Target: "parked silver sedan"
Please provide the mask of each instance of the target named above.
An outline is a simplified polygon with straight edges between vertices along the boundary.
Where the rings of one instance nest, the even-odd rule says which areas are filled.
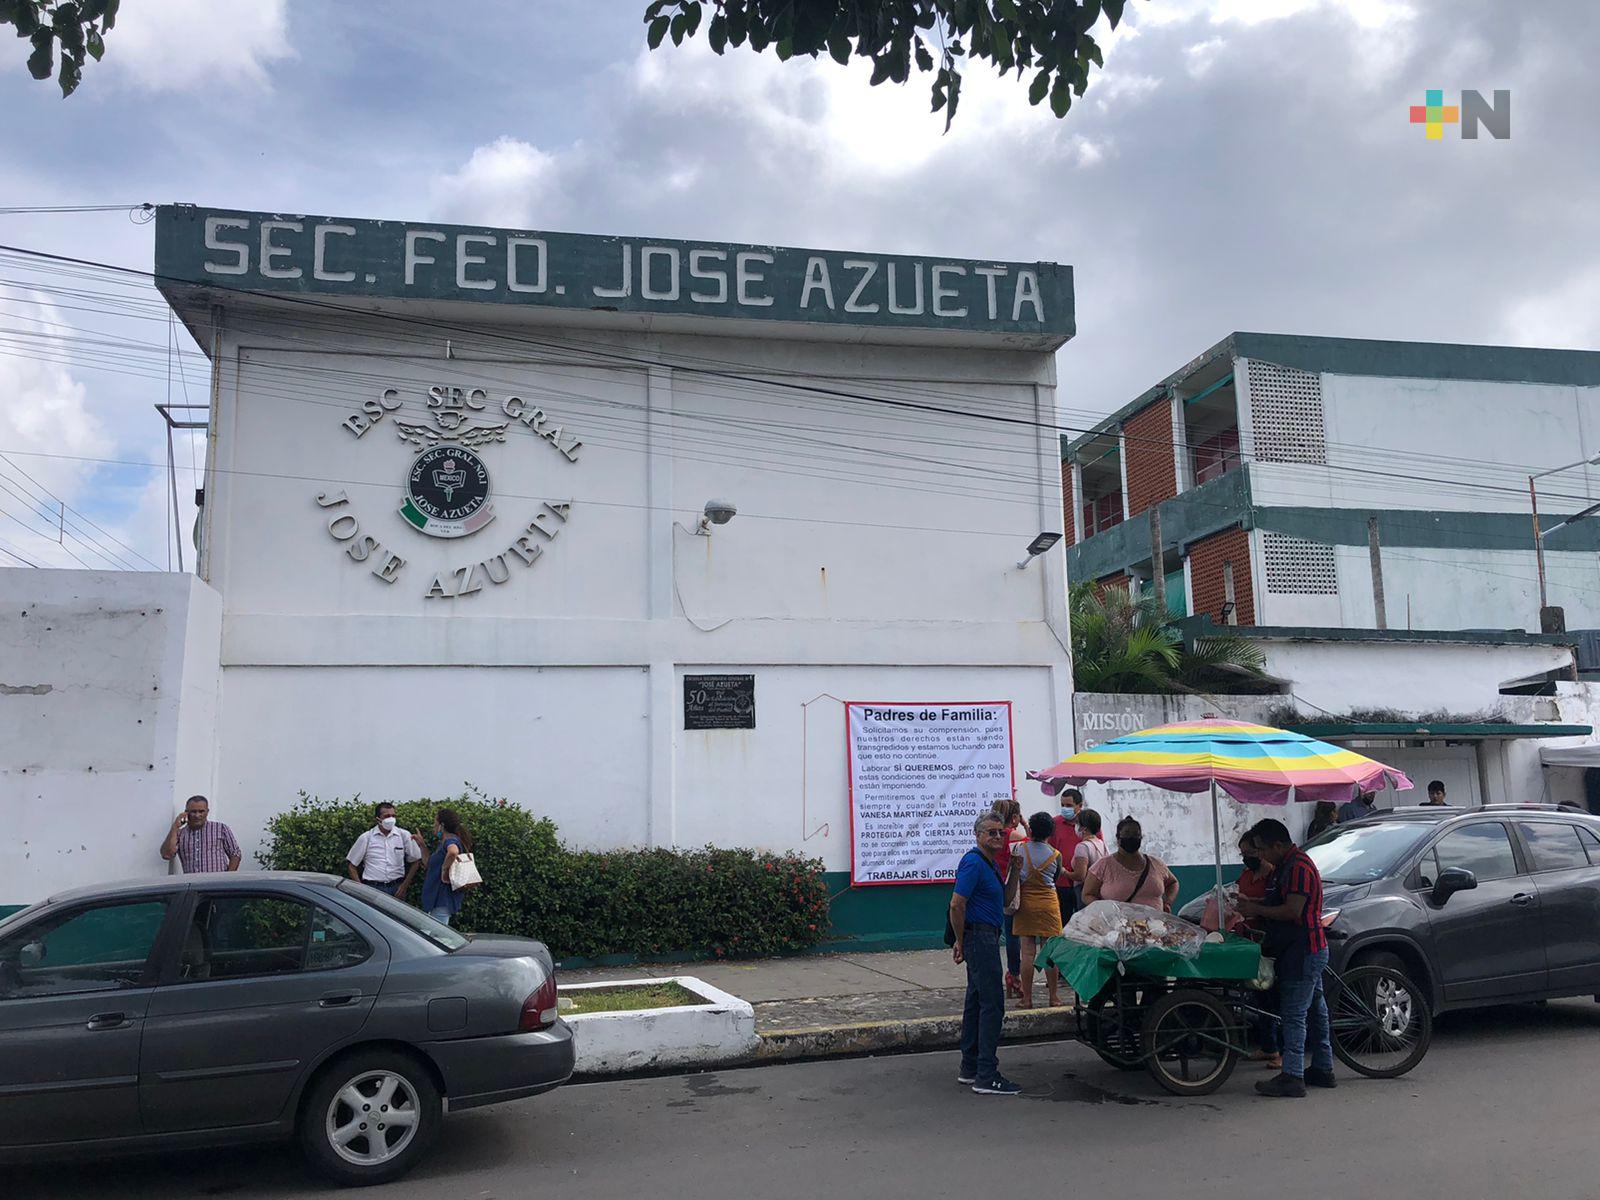
[[[546,946],[532,939],[462,934],[373,889],[323,874],[265,873],[181,876],[68,892],[0,921],[0,1159],[296,1138],[310,1167],[342,1184],[373,1184],[395,1179],[426,1154],[445,1112],[526,1097],[557,1087],[571,1075],[575,1056],[570,1029],[558,1018],[555,973]]]

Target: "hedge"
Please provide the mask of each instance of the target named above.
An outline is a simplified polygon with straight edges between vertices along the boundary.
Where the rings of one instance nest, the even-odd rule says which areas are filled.
[[[765,956],[802,950],[821,942],[828,930],[828,897],[821,860],[749,850],[707,847],[695,850],[629,849],[598,852],[571,850],[560,845],[555,822],[474,790],[457,797],[398,802],[397,823],[430,839],[436,809],[454,808],[472,835],[484,886],[471,892],[455,925],[463,930],[524,935],[543,940],[558,959],[619,954],[650,956],[687,953],[707,957]],[[344,873],[347,849],[374,821],[374,807],[358,797],[325,801],[302,792],[292,808],[267,822],[268,845],[256,856],[265,869]],[[421,873],[408,899],[420,905]]]

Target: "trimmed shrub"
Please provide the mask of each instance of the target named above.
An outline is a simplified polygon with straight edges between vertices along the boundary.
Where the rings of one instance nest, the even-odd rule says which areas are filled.
[[[474,790],[457,797],[396,803],[398,825],[430,836],[437,808],[454,808],[471,834],[484,885],[469,894],[456,925],[463,930],[523,935],[542,939],[557,958],[626,954],[646,956],[686,953],[708,957],[764,956],[802,950],[823,940],[828,930],[828,898],[820,860],[741,849],[572,851],[561,846],[554,822]],[[302,792],[292,808],[268,821],[268,844],[257,856],[264,869],[345,873],[345,857],[352,843],[374,823],[374,807],[358,798],[325,801]],[[420,904],[421,872],[409,899]]]

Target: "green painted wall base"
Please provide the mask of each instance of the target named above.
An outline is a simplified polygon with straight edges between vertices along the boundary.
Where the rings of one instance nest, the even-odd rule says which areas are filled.
[[[0,921],[15,912],[20,911],[25,905],[0,905]]]

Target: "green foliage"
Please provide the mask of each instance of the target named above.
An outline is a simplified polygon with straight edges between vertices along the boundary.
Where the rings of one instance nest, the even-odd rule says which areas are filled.
[[[1028,97],[1035,106],[1047,99],[1056,117],[1066,116],[1074,97],[1084,95],[1091,67],[1103,67],[1103,53],[1090,33],[1103,16],[1113,30],[1121,19],[1127,0],[651,0],[644,13],[649,48],[656,49],[670,33],[674,46],[695,35],[708,8],[707,41],[715,53],[746,45],[757,54],[771,47],[779,60],[826,53],[842,65],[853,56],[873,61],[872,84],[907,81],[913,62],[919,72],[933,72],[932,111],[945,111],[947,130],[958,106],[962,80],[960,65],[969,59],[989,60],[1003,73],[1032,74]]]
[[[86,56],[99,61],[105,53],[104,35],[113,28],[121,0],[0,0],[0,26],[12,25],[18,37],[29,40],[31,51],[26,63],[29,71],[36,80],[47,80],[55,72],[64,97],[70,95],[78,86]],[[58,72],[56,49],[58,44],[60,48]]]
[[[1088,582],[1072,585],[1069,596],[1075,687],[1082,692],[1160,694],[1259,691],[1265,682],[1263,654],[1257,647],[1237,635],[1218,635],[1196,638],[1187,646],[1153,595],[1132,598],[1124,587],[1101,587]]]
[[[525,935],[542,939],[557,957],[688,953],[713,957],[762,956],[802,950],[821,941],[828,931],[828,897],[819,860],[740,849],[574,851],[561,846],[554,822],[473,789],[459,797],[401,802],[395,807],[399,826],[430,836],[437,808],[455,808],[474,840],[475,857],[486,883],[469,894],[456,925],[463,930]],[[359,799],[322,801],[303,792],[292,808],[268,822],[268,845],[257,857],[266,869],[344,873],[345,855],[355,839],[375,822],[373,806]],[[420,875],[409,900],[420,903]]]

